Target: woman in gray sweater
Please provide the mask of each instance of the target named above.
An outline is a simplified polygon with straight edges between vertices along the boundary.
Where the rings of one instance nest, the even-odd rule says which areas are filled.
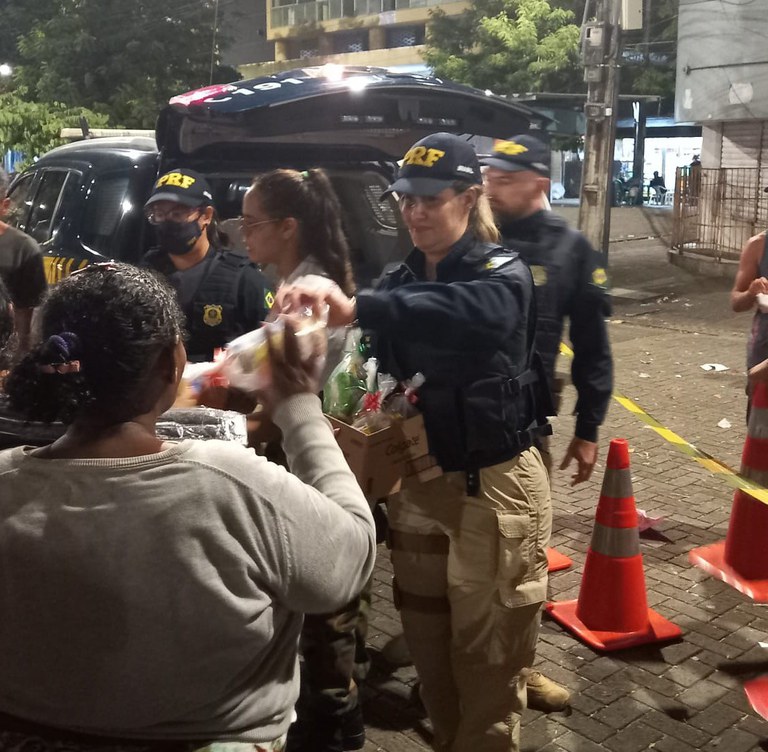
[[[33,735],[52,748],[64,740],[83,746],[148,746],[159,741],[178,741],[188,750],[219,742],[238,742],[253,750],[281,751],[298,692],[297,645],[304,613],[329,612],[356,596],[372,570],[376,546],[369,508],[319,408],[316,364],[302,362],[292,336],[286,336],[285,354],[274,352],[274,387],[258,396],[281,430],[292,474],[243,448],[220,441],[165,443],[155,435],[155,419],[173,403],[185,361],[181,315],[171,290],[149,272],[113,263],[89,267],[53,287],[41,311],[41,342],[12,370],[5,387],[14,408],[33,420],[64,421],[69,427],[64,437],[41,449],[19,448],[0,453],[0,747],[8,748]]]

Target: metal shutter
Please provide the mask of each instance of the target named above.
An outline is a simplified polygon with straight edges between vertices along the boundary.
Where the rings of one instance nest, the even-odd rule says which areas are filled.
[[[723,131],[721,161],[721,166],[728,168],[755,168],[768,165],[768,128],[765,121],[758,120],[723,122]]]

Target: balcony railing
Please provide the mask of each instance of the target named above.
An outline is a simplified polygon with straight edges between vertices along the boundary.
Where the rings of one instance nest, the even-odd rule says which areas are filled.
[[[319,1],[280,5],[271,9],[271,28],[322,22],[335,19],[364,16],[370,16],[397,10],[434,6],[442,3],[446,0],[317,0]]]

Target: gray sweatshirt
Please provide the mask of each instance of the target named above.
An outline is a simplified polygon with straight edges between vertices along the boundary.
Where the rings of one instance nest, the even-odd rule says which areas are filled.
[[[367,502],[343,459],[315,395],[299,395],[284,402],[274,414],[293,475],[240,446],[218,441],[184,441],[158,454],[124,459],[74,460],[40,459],[23,447],[0,452],[0,710],[39,723],[112,736],[144,738],[274,740],[287,730],[298,693],[297,646],[304,612],[329,612],[350,601],[361,589],[374,567],[375,533]]]

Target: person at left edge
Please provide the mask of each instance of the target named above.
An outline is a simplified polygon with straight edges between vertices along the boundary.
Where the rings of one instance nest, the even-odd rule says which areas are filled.
[[[34,239],[17,228],[5,223],[4,218],[10,210],[11,200],[7,195],[10,182],[9,176],[0,168],[0,277],[10,294],[14,307],[15,330],[17,338],[16,349],[21,353],[26,352],[30,345],[31,325],[34,308],[38,305],[47,288],[47,284],[41,250]]]
[[[192,170],[178,168],[163,175],[157,180],[145,207],[146,217],[157,233],[157,245],[144,256],[141,265],[161,273],[176,291],[180,306],[185,315],[188,334],[186,345],[190,362],[212,360],[214,351],[245,332],[258,328],[270,309],[273,297],[266,278],[247,258],[224,249],[217,225],[210,186],[203,176]]]

